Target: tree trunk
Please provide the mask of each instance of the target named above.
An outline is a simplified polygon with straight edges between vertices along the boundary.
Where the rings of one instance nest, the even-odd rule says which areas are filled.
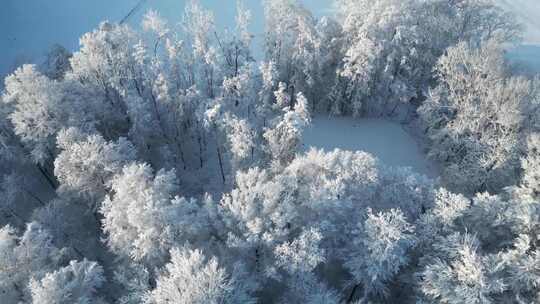
[[[185,159],[183,149],[182,151],[182,147],[179,143],[177,144],[180,156],[181,162],[182,160],[183,168],[185,171],[187,168]]]
[[[203,151],[202,146],[201,137],[199,134],[198,138],[199,152],[200,167],[202,170],[203,166],[203,159],[202,155]]]
[[[5,214],[6,212],[6,217],[9,217],[9,214],[16,219],[23,225],[24,225],[26,221],[11,208],[6,208]]]
[[[28,190],[25,189],[24,191],[31,197],[38,202],[41,206],[45,206],[45,203],[38,197],[34,194]]]
[[[348,297],[346,303],[351,303],[353,299],[357,289],[358,289],[359,285],[357,284],[355,284]]]
[[[41,174],[42,174],[53,189],[54,190],[58,189],[57,188],[57,186],[54,180],[53,180],[42,166],[38,164],[39,165],[36,165]]]
[[[221,175],[222,177],[223,184],[225,184],[225,176],[223,166],[221,151],[218,143],[217,147],[217,151],[219,163]]]

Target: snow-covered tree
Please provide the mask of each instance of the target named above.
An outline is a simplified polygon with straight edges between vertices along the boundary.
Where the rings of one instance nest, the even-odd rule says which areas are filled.
[[[227,137],[230,148],[229,148],[232,153],[234,162],[238,165],[237,166],[250,157],[253,158],[254,148],[255,150],[254,136],[253,131],[246,120],[242,120],[235,118],[231,118],[226,121],[226,127],[228,128]]]
[[[307,99],[299,92],[296,97],[296,104],[293,110],[290,105],[286,100],[287,95],[282,95],[283,90],[276,91],[277,105],[282,107],[284,113],[282,117],[279,117],[275,126],[266,129],[264,135],[270,154],[271,159],[277,166],[281,166],[285,165],[291,161],[300,148],[303,129],[309,125],[311,121],[310,114],[307,105]]]
[[[237,0],[236,5],[236,10],[237,14],[235,19],[236,23],[234,29],[228,29],[221,35],[216,35],[217,40],[223,63],[221,64],[226,76],[232,77],[236,77],[240,74],[243,67],[254,60],[251,49],[251,45],[254,35],[250,32],[249,28],[252,17],[251,11],[246,8],[243,0]]]
[[[374,214],[371,209],[368,209],[366,218],[364,222],[360,224],[358,233],[356,237],[353,241],[354,243],[346,260],[345,264],[354,277],[356,284],[361,284],[364,292],[363,299],[367,299],[372,295],[383,295],[387,294],[388,290],[387,284],[393,279],[403,266],[407,265],[409,261],[409,251],[416,245],[416,238],[414,235],[414,226],[408,223],[403,213],[398,209],[392,209],[388,211]]]
[[[429,98],[419,110],[428,130],[428,134],[432,140],[430,154],[444,164],[444,179],[451,185],[465,191],[473,192],[477,190],[492,190],[516,183],[518,178],[515,173],[515,168],[519,166],[519,140],[522,121],[521,107],[525,105],[529,94],[531,82],[522,78],[506,77],[504,57],[499,45],[492,41],[477,49],[464,43],[448,49],[447,54],[439,59],[436,69],[439,79],[439,85],[431,91]]]
[[[495,274],[497,267],[492,263],[478,251],[479,243],[473,236],[466,234],[462,235],[457,233],[450,236],[437,245],[442,257],[434,260],[433,264],[428,265],[421,273],[421,292],[431,300],[450,304],[465,303],[496,303],[492,295],[504,291],[504,285],[503,281],[497,278]]]
[[[307,92],[319,82],[319,62],[321,43],[316,27],[316,22],[310,11],[305,8],[298,0],[286,0],[268,1],[264,0],[265,24],[265,45],[266,61],[275,64],[276,69],[279,81],[284,83],[288,94],[290,98],[290,106],[294,108],[296,101],[296,94],[299,92]]]
[[[4,104],[5,103],[0,103],[0,158],[3,160],[4,166],[2,166],[2,170],[6,170],[8,169],[5,165],[9,160],[13,164],[28,162],[29,158],[24,156],[24,151],[21,146],[18,138],[15,133],[12,125],[9,118],[9,115],[11,111],[11,107]]]
[[[178,192],[178,183],[174,170],[170,171],[161,170],[154,174],[150,165],[133,163],[124,167],[121,172],[113,179],[111,194],[106,197],[100,210],[104,217],[103,222],[103,230],[107,235],[107,243],[112,251],[125,257],[129,257],[136,261],[141,261],[151,265],[158,265],[163,262],[168,252],[175,244],[198,240],[198,238],[204,238],[209,225],[203,208],[196,199],[187,199],[176,196]]]
[[[235,188],[221,200],[221,216],[228,232],[227,243],[234,254],[242,257],[252,275],[262,281],[275,280],[286,282],[292,289],[288,296],[297,295],[300,302],[307,301],[309,295],[313,296],[330,297],[333,292],[319,276],[308,271],[291,274],[286,271],[296,267],[283,263],[308,263],[312,268],[325,263],[312,263],[311,259],[320,259],[319,253],[326,252],[332,263],[342,263],[348,259],[338,259],[345,251],[354,252],[361,246],[351,245],[351,239],[355,238],[360,242],[365,236],[352,233],[361,217],[361,210],[367,207],[380,209],[403,206],[408,212],[400,212],[400,217],[406,224],[405,217],[417,219],[422,210],[432,206],[432,186],[407,170],[391,170],[381,165],[370,155],[360,152],[335,151],[330,153],[313,150],[306,155],[296,157],[286,168],[270,170],[251,169],[237,175]],[[403,240],[416,240],[413,230],[403,231]],[[398,265],[405,267],[407,259],[396,253],[403,263]],[[379,239],[374,236],[365,242]],[[317,248],[316,252],[310,253],[311,248]],[[358,259],[365,258],[356,252]],[[289,255],[294,253],[300,254],[294,257]],[[298,235],[303,229],[305,234]],[[312,247],[298,248],[303,245]],[[413,248],[403,245],[408,250]],[[401,245],[397,240],[395,246]],[[313,228],[306,231],[306,227]]]
[[[85,134],[79,130],[74,128],[70,128],[59,132],[57,139],[58,148],[61,152],[55,160],[55,164],[54,173],[60,184],[60,191],[74,191],[97,200],[101,200],[109,188],[112,177],[116,174],[120,173],[123,166],[136,159],[136,152],[134,147],[129,141],[124,138],[120,138],[115,142],[107,142],[101,135],[95,134]]]
[[[431,227],[422,233],[423,244],[418,251],[421,255],[418,273],[420,293],[429,299],[449,303],[495,303],[516,302],[526,303],[535,302],[538,298],[537,286],[540,273],[537,267],[533,266],[537,258],[536,246],[537,238],[536,233],[539,223],[538,213],[539,203],[529,192],[517,187],[511,187],[499,195],[479,194],[471,201],[444,191],[438,195],[436,207],[427,211],[424,219],[428,219]],[[443,206],[449,219],[442,221],[440,211]],[[426,221],[420,223],[420,229],[426,229],[421,227]]]
[[[231,192],[224,195],[220,203],[220,207],[225,227],[228,232],[227,241],[229,246],[243,256],[247,267],[248,267],[260,277],[268,268],[273,266],[272,254],[273,248],[280,240],[285,241],[291,224],[296,214],[291,195],[293,188],[279,181],[273,181],[270,173],[259,168],[252,168],[244,172],[239,172],[236,177],[236,187]]]
[[[319,43],[317,72],[315,75],[315,82],[305,93],[312,105],[311,110],[315,112],[331,112],[333,103],[340,95],[339,86],[335,84],[338,81],[337,72],[343,61],[344,55],[344,43],[342,27],[338,21],[330,17],[324,16],[317,21],[316,27]]]
[[[358,115],[395,115],[402,105],[406,106],[421,96],[421,90],[427,85],[430,78],[431,68],[438,54],[430,48],[430,38],[427,31],[423,26],[423,20],[419,21],[421,6],[420,1],[402,1],[388,0],[366,1],[345,1],[338,1],[338,15],[341,22],[346,40],[344,54],[343,64],[339,71],[340,77],[344,78],[339,84],[341,93],[336,97],[334,111],[339,113],[343,112]]]
[[[466,0],[462,1],[451,1],[445,4],[451,7],[453,34],[458,41],[465,41],[477,45],[490,40],[496,40],[501,43],[518,41],[521,37],[522,33],[521,25],[517,22],[516,17],[512,12],[504,10],[496,0]]]
[[[217,46],[214,44],[212,36],[217,35],[214,20],[214,16],[212,12],[203,8],[198,0],[190,0],[186,5],[182,23],[183,31],[186,36],[190,53],[187,54],[190,66],[192,70],[192,84],[196,84],[208,97],[212,98],[217,95],[216,88],[219,84],[217,78],[219,72],[218,51]]]
[[[421,245],[426,244],[431,244],[434,235],[446,235],[453,232],[458,226],[457,220],[461,218],[472,203],[468,198],[460,194],[454,194],[443,188],[439,188],[435,193],[433,206],[424,212],[417,223],[418,227],[417,230]]]
[[[48,162],[52,161],[56,154],[54,141],[55,135],[63,126],[67,119],[62,108],[62,95],[58,84],[40,73],[34,65],[24,65],[5,79],[5,91],[2,100],[12,108],[9,118],[14,128],[14,132],[18,135],[31,154],[33,161],[43,166],[48,165]]]
[[[531,134],[527,140],[527,150],[526,157],[523,158],[521,162],[521,166],[523,170],[522,184],[526,187],[530,189],[535,195],[540,196],[540,133]]]
[[[84,98],[86,103],[84,107],[93,118],[97,129],[103,134],[106,139],[114,139],[120,135],[124,135],[129,128],[130,120],[127,115],[127,107],[125,99],[129,92],[129,88],[136,85],[131,80],[134,76],[136,64],[134,57],[134,46],[137,41],[137,34],[125,25],[119,25],[107,22],[102,22],[97,29],[82,36],[80,40],[80,48],[70,59],[71,69],[65,76],[65,83],[69,85],[69,92],[75,103],[78,98]]]
[[[539,265],[540,253],[534,244],[536,242],[527,235],[519,235],[514,242],[511,248],[498,254],[494,258],[498,264],[498,269],[502,272],[501,277],[503,277],[507,288],[511,293],[499,296],[500,301],[520,301],[524,303],[528,302],[532,303],[540,300],[540,294],[537,289],[540,283],[540,269]]]
[[[338,17],[343,29],[345,43],[343,43],[343,65],[339,70],[340,78],[333,94],[334,112],[361,115],[376,115],[393,116],[410,107],[417,107],[424,100],[424,92],[433,82],[434,75],[432,70],[439,56],[443,55],[446,48],[463,41],[476,45],[480,45],[491,39],[501,42],[515,41],[518,36],[519,27],[510,14],[501,9],[489,0],[451,1],[383,0],[371,1],[341,0],[337,2]]]
[[[157,279],[156,288],[149,293],[145,302],[149,304],[184,303],[202,304],[203,303],[215,304],[220,303],[257,303],[253,295],[257,287],[254,283],[249,281],[245,275],[241,265],[236,265],[230,272],[220,266],[216,258],[208,258],[198,249],[193,250],[187,247],[175,248],[171,250],[171,260]]]
[[[151,285],[155,283],[154,279],[146,267],[138,263],[131,263],[128,265],[121,265],[115,269],[114,276],[114,280],[123,287],[122,293],[118,297],[118,303],[125,304],[137,304],[142,303],[147,296],[148,291],[152,288]]]
[[[314,270],[318,265],[326,260],[324,249],[319,248],[319,242],[321,241],[322,237],[321,233],[316,229],[313,228],[303,232],[295,241],[285,243],[276,247],[275,251],[277,258],[277,265],[283,268],[288,272],[293,274],[298,273],[308,273]]]
[[[24,65],[6,78],[0,104],[0,224],[12,224],[0,229],[0,302],[9,304],[30,303],[94,303],[117,302],[122,304],[195,303],[365,303],[369,302],[468,303],[535,303],[540,301],[540,220],[539,181],[540,81],[511,75],[502,49],[519,39],[520,29],[513,16],[489,0],[337,0],[331,17],[316,17],[297,0],[264,0],[265,28],[262,63],[254,60],[249,10],[238,0],[235,28],[219,29],[213,14],[197,0],[189,0],[181,24],[172,25],[152,10],[142,17],[142,33],[123,23],[104,22],[80,39],[80,49],[72,53],[55,46],[42,66]],[[302,133],[318,111],[349,115],[388,116],[404,120],[416,135],[424,129],[430,154],[442,165],[442,178],[436,182],[407,168],[392,168],[361,151],[302,151]],[[22,237],[13,228],[28,225]],[[105,285],[105,276],[114,275],[114,281]],[[88,215],[88,205],[100,214]]]
[[[44,206],[35,209],[32,214],[31,220],[40,224],[50,235],[56,247],[63,248],[67,250],[72,249],[74,254],[80,257],[84,254],[81,252],[82,244],[92,246],[91,235],[94,231],[88,223],[85,214],[88,210],[87,206],[75,204],[69,199],[64,197],[54,199],[50,201]],[[95,225],[94,219],[90,218],[90,220]]]
[[[53,272],[47,273],[44,277],[39,280],[32,279],[29,285],[32,297],[32,304],[44,304],[55,303],[59,304],[84,303],[103,303],[97,296],[97,289],[102,286],[105,281],[103,268],[95,262],[84,260],[82,262],[72,261],[67,266]]]
[[[323,237],[319,230],[314,228],[304,230],[297,238],[291,242],[286,242],[278,246],[273,250],[276,257],[276,266],[284,270],[288,276],[280,280],[288,285],[289,290],[284,295],[282,300],[287,301],[307,303],[339,303],[339,297],[336,291],[333,290],[323,283],[318,281],[318,279],[314,272],[315,268],[321,264],[326,262],[326,253],[324,249],[319,246]]]
[[[26,288],[31,278],[41,278],[48,272],[54,269],[59,265],[61,257],[61,251],[53,245],[51,237],[47,231],[43,229],[38,223],[32,222],[27,225],[25,231],[22,236],[18,237],[15,230],[9,226],[5,226],[0,229],[0,271],[0,290],[2,301],[8,304],[15,304],[27,299],[29,295]]]
[[[71,69],[69,60],[72,55],[67,49],[60,45],[57,44],[52,46],[46,56],[46,60],[40,67],[44,74],[48,77],[55,80],[61,80],[67,72]]]
[[[477,194],[472,201],[472,206],[464,213],[463,218],[464,222],[462,225],[469,231],[474,231],[477,237],[487,247],[500,250],[510,243],[513,243],[515,238],[519,235],[528,235],[532,238],[536,238],[535,234],[538,229],[539,221],[538,217],[539,203],[538,199],[532,198],[528,192],[522,193],[518,188],[510,187],[504,192],[498,195],[492,195],[485,193]]]
[[[217,155],[223,180],[225,183],[224,160],[225,156],[230,159],[230,166],[233,173],[240,169],[245,168],[254,163],[259,155],[255,155],[256,143],[256,132],[246,119],[241,119],[236,116],[227,112],[219,114],[221,107],[218,103],[214,108],[210,109],[207,113],[208,117],[207,122],[211,124],[216,132]],[[226,151],[230,155],[225,155]]]
[[[294,222],[290,220],[292,229],[312,226],[319,227],[324,236],[320,243],[327,252],[329,257],[336,257],[341,249],[349,242],[352,231],[356,228],[357,212],[375,202],[378,192],[380,169],[379,164],[375,158],[365,152],[354,152],[337,150],[325,153],[324,151],[312,149],[304,155],[298,157],[275,179],[293,189],[296,210]]]

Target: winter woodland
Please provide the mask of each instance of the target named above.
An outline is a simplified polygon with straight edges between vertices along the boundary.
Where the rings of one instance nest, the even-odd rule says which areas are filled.
[[[427,303],[540,303],[540,78],[521,75],[505,58],[505,47],[520,42],[522,27],[513,15],[489,0],[336,0],[334,12],[317,18],[297,0],[265,0],[264,59],[254,60],[250,13],[239,0],[235,28],[216,28],[213,13],[194,0],[187,5],[180,24],[171,24],[154,11],[147,12],[140,27],[133,28],[121,23],[105,22],[80,38],[80,48],[73,53],[59,46],[51,49],[43,65],[23,65],[5,78],[0,103],[0,302],[4,304],[32,303],[36,304],[297,303]],[[428,177],[409,168],[391,166],[363,151],[304,149],[303,134],[315,116],[388,119],[406,125],[441,170],[438,178]]]

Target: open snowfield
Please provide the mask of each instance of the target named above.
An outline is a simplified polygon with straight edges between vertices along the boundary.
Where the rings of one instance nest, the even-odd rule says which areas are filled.
[[[357,119],[345,117],[334,117],[318,116],[313,118],[311,126],[304,132],[304,148],[307,150],[312,147],[319,148],[329,151],[339,148],[339,149],[355,151],[360,150],[370,153],[378,158],[384,163],[391,166],[403,166],[410,167],[415,171],[434,178],[438,176],[435,164],[428,161],[415,140],[399,123],[380,119]]]

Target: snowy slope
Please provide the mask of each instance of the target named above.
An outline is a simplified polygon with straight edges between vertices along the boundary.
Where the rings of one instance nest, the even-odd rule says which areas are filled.
[[[398,123],[380,119],[358,119],[343,117],[335,117],[317,116],[312,121],[312,125],[304,132],[304,149],[308,150],[312,147],[323,149],[329,151],[338,148],[344,150],[348,150],[355,151],[359,150],[367,152],[379,158],[383,163],[393,166],[402,166],[411,167],[415,171],[434,178],[438,176],[437,170],[435,165],[427,160],[425,155],[419,148],[417,143],[411,135],[406,132],[402,126]]]

